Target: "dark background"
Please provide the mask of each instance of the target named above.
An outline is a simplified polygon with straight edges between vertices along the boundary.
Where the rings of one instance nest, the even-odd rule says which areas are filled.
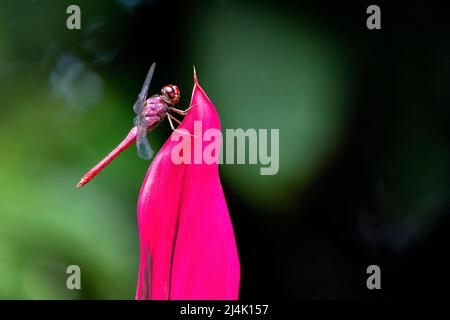
[[[198,1],[194,2],[119,0],[115,1],[4,1],[0,3],[0,260],[0,298],[11,299],[133,299],[138,269],[138,239],[135,209],[140,185],[149,164],[128,150],[83,190],[73,189],[80,176],[122,139],[132,124],[132,106],[151,62],[158,62],[151,90],[156,93],[164,83],[178,83],[182,93],[181,105],[188,105],[192,87],[192,64],[196,66],[200,82],[216,106],[224,128],[280,128],[280,170],[276,176],[259,176],[259,165],[222,165],[220,171],[238,246],[242,269],[240,298],[244,299],[263,298],[391,298],[443,296],[450,284],[446,272],[449,268],[449,173],[450,35],[449,13],[441,3],[428,1],[410,2],[325,3],[278,1]],[[67,291],[65,267],[70,264],[81,265],[83,290]],[[366,287],[366,267],[372,264],[381,266],[381,291],[369,291]],[[80,5],[82,30],[71,31],[66,28],[66,7],[71,4]],[[380,5],[382,30],[366,29],[366,7],[371,4]],[[171,132],[165,123],[151,134],[150,141],[157,150]]]

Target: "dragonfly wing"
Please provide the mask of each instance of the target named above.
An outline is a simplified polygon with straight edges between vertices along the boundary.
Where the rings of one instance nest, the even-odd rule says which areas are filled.
[[[134,117],[133,122],[134,126],[139,127],[139,126],[143,126],[143,120],[141,115],[136,115],[138,116]]]
[[[139,115],[141,112],[142,114],[143,108],[144,110],[144,105],[145,101],[140,99],[139,97],[133,106],[133,109],[135,113]]]
[[[148,72],[143,86],[139,95],[139,99],[140,98],[145,100],[147,96],[148,92],[148,89],[150,85],[153,75],[156,64],[157,63],[153,63],[150,68]]]
[[[138,98],[133,107],[134,110],[136,114],[140,114],[142,112],[146,98],[147,98],[148,91],[153,75],[156,64],[157,63],[153,63],[150,68],[148,72],[142,88],[140,94],[139,92]]]
[[[140,157],[146,160],[147,160],[151,159],[153,155],[153,151],[147,139],[147,129],[144,127],[138,124],[137,129],[137,135],[136,139],[137,153]]]

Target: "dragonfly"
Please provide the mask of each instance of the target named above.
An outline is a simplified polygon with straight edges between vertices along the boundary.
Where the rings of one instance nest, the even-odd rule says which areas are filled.
[[[133,109],[136,115],[133,121],[134,126],[130,131],[125,139],[112,151],[95,166],[84,175],[76,186],[76,188],[80,188],[86,184],[91,180],[107,165],[123,151],[135,142],[137,147],[137,154],[142,158],[148,160],[152,158],[153,154],[152,148],[147,138],[147,132],[153,129],[166,118],[168,119],[171,129],[186,134],[186,132],[176,129],[172,121],[181,124],[181,122],[174,116],[170,112],[185,116],[195,105],[183,110],[173,107],[178,104],[180,99],[180,91],[178,86],[170,84],[162,87],[161,94],[156,94],[147,99],[148,92],[156,65],[154,62],[150,68],[146,76],[143,86],[133,107]]]

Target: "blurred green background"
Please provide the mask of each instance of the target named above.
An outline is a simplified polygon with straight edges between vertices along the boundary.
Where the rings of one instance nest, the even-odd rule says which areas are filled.
[[[449,283],[438,276],[450,265],[443,259],[448,255],[449,195],[449,113],[450,53],[449,26],[444,10],[433,3],[382,5],[382,30],[370,31],[365,27],[367,4],[326,4],[255,1],[206,1],[190,2],[125,0],[107,1],[1,1],[0,6],[0,226],[0,299],[134,299],[139,259],[136,202],[149,163],[137,157],[131,147],[82,190],[74,187],[83,174],[120,142],[132,125],[132,106],[151,62],[158,62],[150,91],[157,93],[165,83],[179,84],[182,94],[181,106],[188,106],[193,83],[191,66],[195,64],[200,82],[219,111],[223,128],[280,129],[280,170],[276,176],[260,176],[260,165],[221,165],[220,173],[235,230],[242,267],[241,297],[318,298],[374,297],[365,287],[365,269],[370,263],[382,266],[385,297],[440,295],[439,286]],[[74,263],[82,267],[82,291],[66,289],[66,267]],[[81,7],[81,30],[66,29],[66,7],[74,3]],[[157,151],[171,131],[165,122],[148,137]]]

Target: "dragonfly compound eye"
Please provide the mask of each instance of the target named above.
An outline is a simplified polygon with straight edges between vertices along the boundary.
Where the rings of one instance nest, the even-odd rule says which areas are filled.
[[[166,85],[161,90],[163,95],[165,96],[174,104],[178,103],[178,102],[180,98],[180,93],[178,87],[175,85]]]

